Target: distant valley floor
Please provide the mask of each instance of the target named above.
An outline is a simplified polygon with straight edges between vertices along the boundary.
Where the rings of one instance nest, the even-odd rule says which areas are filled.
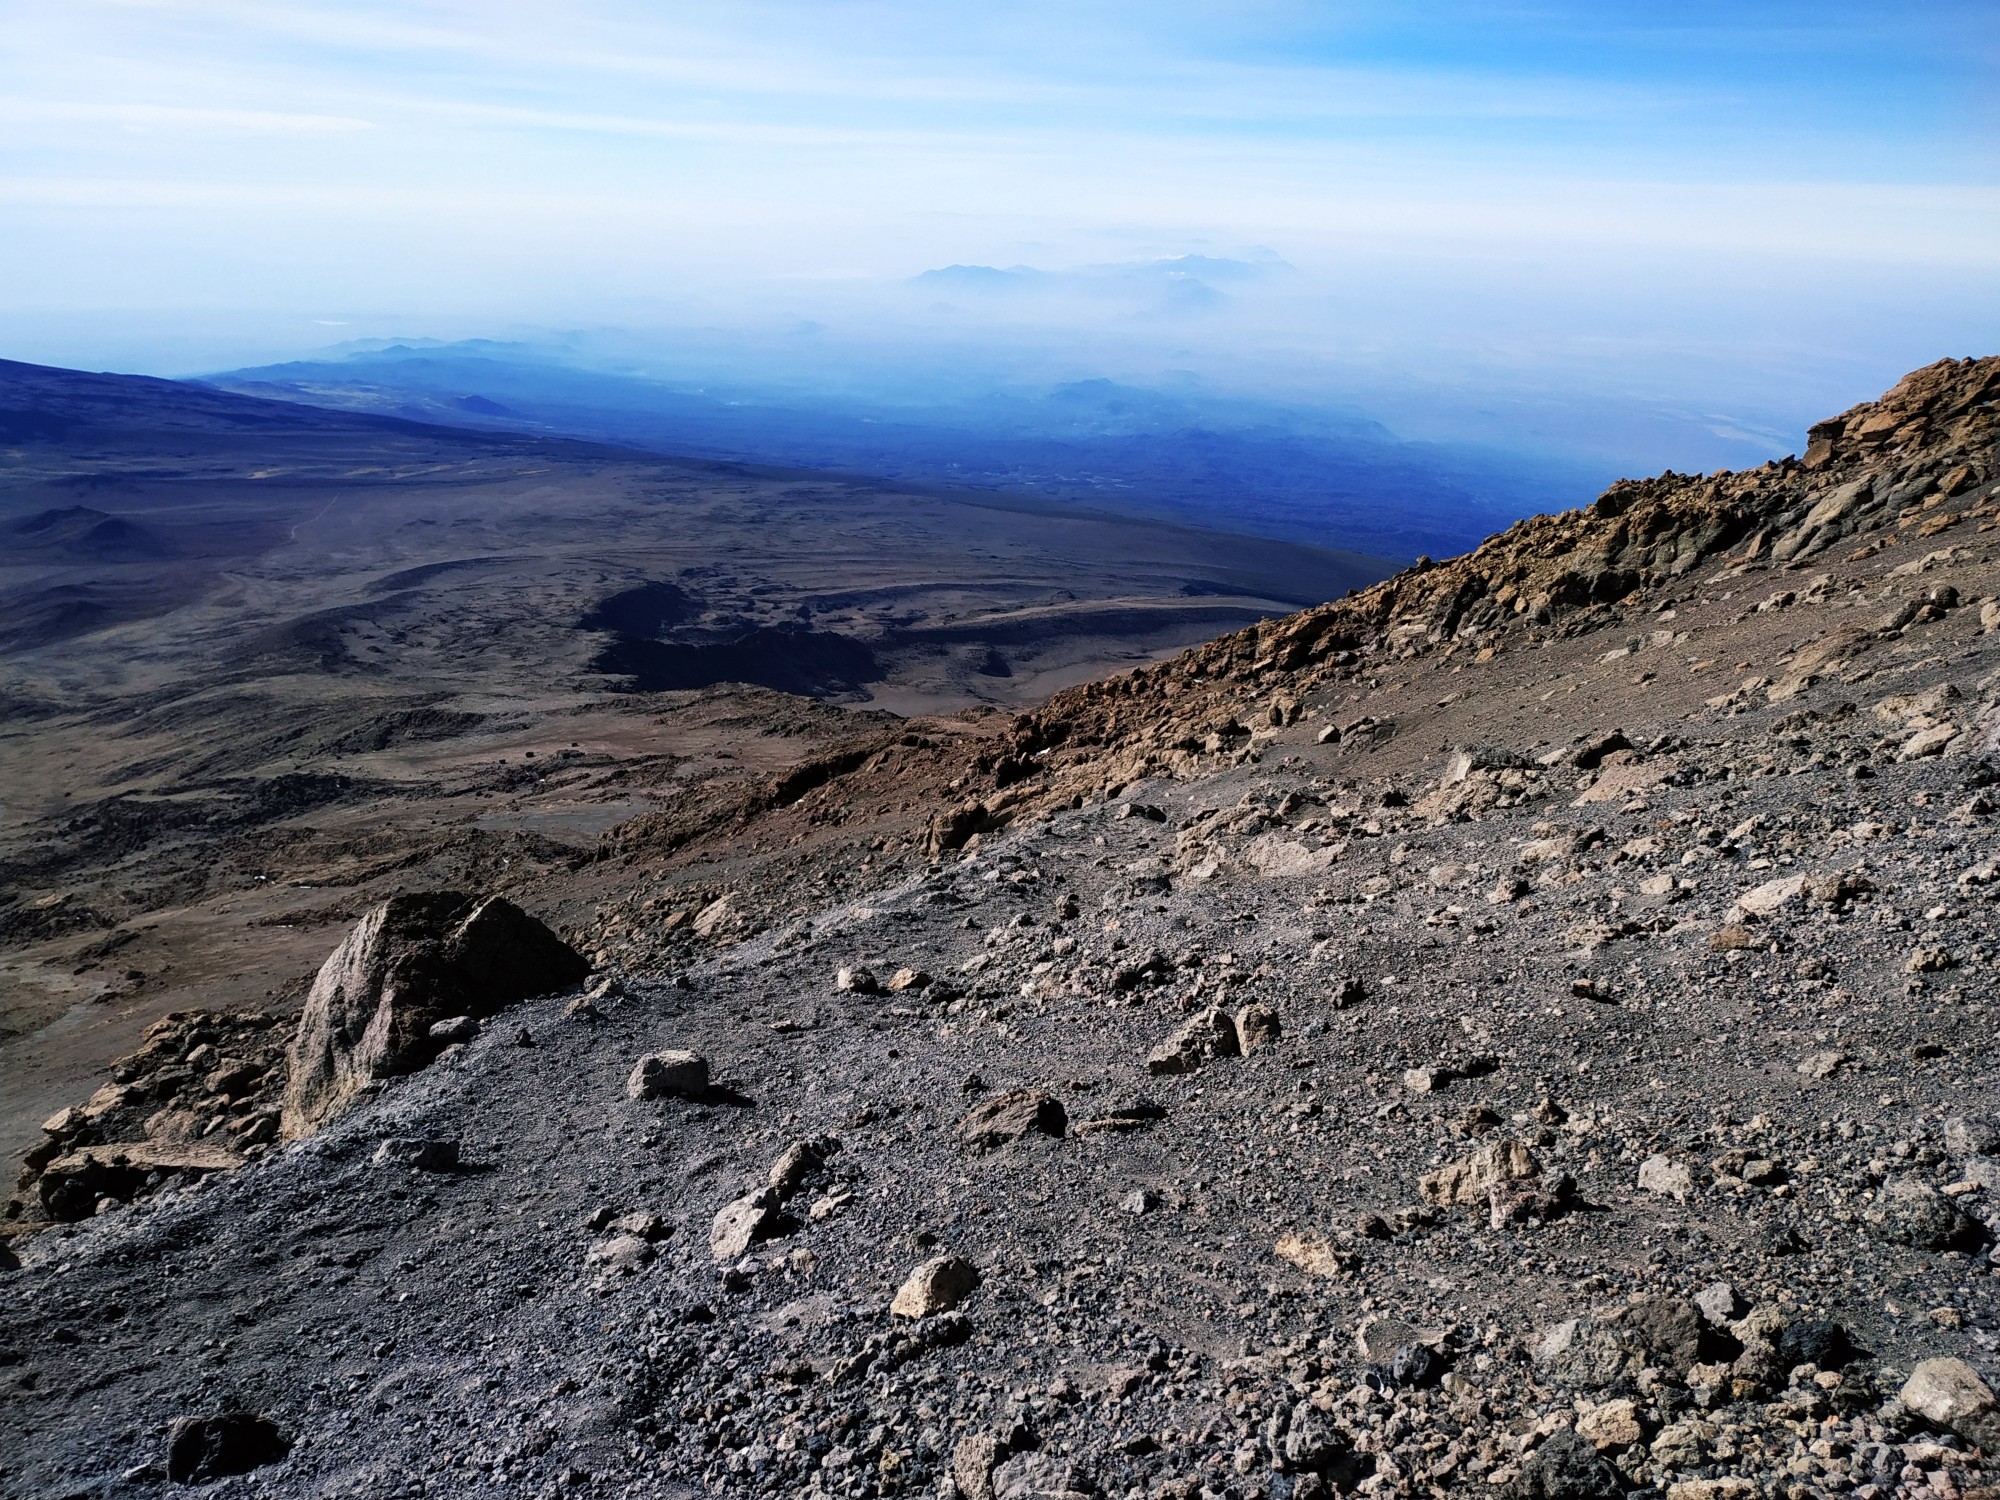
[[[454,880],[513,887],[592,852],[604,830],[641,813],[721,802],[900,716],[1025,706],[1063,688],[1370,583],[1391,565],[1365,556],[1093,514],[1062,504],[909,491],[816,474],[672,461],[581,443],[470,432],[268,402],[182,384],[0,364],[0,681],[10,796],[0,842],[0,1055],[10,1082],[0,1148],[18,1153],[41,1119],[168,1009],[285,1002],[347,919],[386,892]]]

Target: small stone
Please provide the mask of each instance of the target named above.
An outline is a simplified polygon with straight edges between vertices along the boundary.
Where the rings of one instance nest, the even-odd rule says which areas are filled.
[[[924,1262],[910,1273],[893,1299],[890,1310],[894,1316],[918,1319],[954,1309],[981,1283],[977,1268],[968,1260],[958,1255],[943,1255]]]
[[[719,1264],[739,1260],[755,1244],[770,1237],[776,1228],[776,1195],[767,1189],[730,1202],[718,1211],[711,1225],[710,1244],[713,1257]]]
[[[1279,1039],[1282,1031],[1281,1019],[1276,1009],[1260,1004],[1253,1004],[1239,1011],[1234,1020],[1240,1053],[1246,1055]]]
[[[1055,1455],[1038,1452],[1023,1452],[1008,1458],[992,1471],[991,1484],[994,1500],[1089,1500],[1090,1487],[1071,1462]]]
[[[1662,1154],[1656,1154],[1643,1161],[1637,1173],[1637,1185],[1642,1190],[1673,1197],[1683,1203],[1692,1195],[1695,1186],[1691,1170],[1687,1164]]]
[[[448,1045],[468,1043],[477,1037],[480,1029],[478,1021],[471,1016],[455,1016],[432,1024],[428,1033],[431,1039]]]
[[[1947,1149],[1957,1156],[2000,1156],[2000,1121],[1990,1116],[1957,1116],[1947,1120],[1944,1126],[1944,1141]]]
[[[1956,1358],[1935,1358],[1919,1362],[1899,1393],[1902,1403],[1935,1426],[1948,1429],[1990,1452],[2000,1451],[2000,1402],[1991,1388],[1967,1362]]]
[[[1019,1088],[1002,1093],[979,1104],[960,1120],[956,1133],[962,1143],[975,1149],[992,1149],[1037,1133],[1060,1139],[1067,1129],[1067,1115],[1061,1103],[1048,1093],[1032,1088]]]
[[[1149,1189],[1137,1188],[1124,1195],[1119,1201],[1119,1205],[1122,1210],[1135,1216],[1145,1216],[1158,1208],[1160,1201],[1158,1195]]]
[[[1350,1271],[1359,1264],[1357,1257],[1336,1247],[1324,1237],[1315,1233],[1290,1231],[1277,1236],[1273,1249],[1278,1257],[1309,1275],[1324,1277],[1335,1277]]]
[[[1842,1051],[1830,1050],[1811,1054],[1800,1063],[1797,1070],[1803,1076],[1815,1079],[1825,1079],[1833,1076],[1851,1061],[1849,1055]]]
[[[1210,1007],[1187,1020],[1148,1055],[1147,1070],[1157,1076],[1194,1073],[1206,1060],[1240,1055],[1241,1048],[1234,1020],[1220,1008]]]
[[[448,1139],[427,1139],[394,1137],[382,1140],[372,1158],[376,1164],[389,1164],[425,1171],[442,1172],[454,1170],[459,1163],[459,1142]]]
[[[1509,1500],[1623,1500],[1626,1491],[1619,1470],[1596,1450],[1589,1440],[1566,1428],[1550,1436],[1522,1462],[1519,1474],[1503,1491]]]
[[[890,993],[899,993],[927,988],[933,983],[932,976],[921,969],[910,967],[898,968],[885,987]]]
[[[1584,1407],[1577,1417],[1576,1430],[1600,1451],[1621,1450],[1642,1441],[1644,1435],[1636,1405],[1632,1400],[1621,1398]]]
[[[653,1245],[645,1238],[630,1234],[617,1234],[591,1249],[588,1260],[609,1270],[627,1274],[636,1272],[655,1261],[657,1253]]]
[[[843,966],[837,970],[835,978],[835,989],[840,992],[868,995],[881,993],[881,988],[873,972],[865,967],[851,967]]]
[[[706,1059],[691,1051],[670,1051],[640,1057],[628,1077],[626,1091],[629,1099],[648,1100],[670,1097],[697,1099],[706,1094],[709,1086],[709,1068]]]
[[[1730,1283],[1717,1281],[1704,1288],[1694,1299],[1695,1306],[1710,1324],[1720,1327],[1732,1323],[1743,1309],[1743,1301]]]
[[[1405,1070],[1402,1075],[1402,1082],[1405,1088],[1414,1093],[1427,1094],[1439,1091],[1447,1085],[1452,1076],[1448,1070],[1436,1067],[1420,1067]]]

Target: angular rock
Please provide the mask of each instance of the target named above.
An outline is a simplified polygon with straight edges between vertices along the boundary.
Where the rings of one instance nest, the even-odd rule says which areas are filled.
[[[993,1500],[992,1472],[1005,1454],[1005,1450],[997,1438],[988,1433],[975,1433],[962,1438],[954,1447],[952,1455],[952,1474],[963,1500]]]
[[[93,1146],[55,1158],[43,1168],[37,1187],[40,1204],[49,1217],[59,1222],[75,1222],[91,1217],[103,1199],[130,1200],[152,1176],[199,1175],[232,1169],[243,1164],[243,1157],[221,1146],[151,1140],[138,1142],[115,1142]]]
[[[626,1088],[627,1096],[635,1100],[647,1100],[671,1097],[699,1099],[707,1093],[709,1086],[709,1067],[705,1058],[694,1052],[677,1050],[648,1055],[640,1058],[628,1076]]]
[[[1640,1299],[1631,1305],[1626,1314],[1626,1323],[1663,1368],[1678,1371],[1702,1358],[1705,1331],[1699,1314],[1693,1305],[1679,1297],[1667,1294],[1657,1294]]]
[[[790,1197],[816,1173],[822,1170],[827,1159],[839,1150],[839,1142],[829,1136],[792,1142],[772,1166],[767,1177],[768,1185],[781,1196]]]
[[[1744,1305],[1735,1288],[1725,1282],[1715,1282],[1704,1288],[1694,1299],[1696,1308],[1709,1323],[1718,1326],[1728,1325],[1738,1317]]]
[[[652,1263],[657,1257],[657,1251],[648,1239],[632,1234],[616,1234],[592,1248],[588,1258],[591,1263],[600,1265],[609,1270],[627,1274],[633,1273]]]
[[[1805,875],[1792,875],[1766,882],[1740,895],[1735,902],[1735,910],[1750,916],[1768,918],[1791,906],[1801,903],[1811,886],[1811,878]]]
[[[1322,1277],[1334,1277],[1353,1270],[1359,1263],[1358,1257],[1335,1246],[1322,1236],[1309,1232],[1289,1231],[1277,1237],[1274,1246],[1274,1254],[1307,1274]]]
[[[890,1310],[894,1316],[917,1319],[956,1308],[980,1283],[979,1272],[970,1261],[954,1254],[931,1258],[914,1269],[905,1280],[893,1299]]]
[[[1601,1452],[1626,1448],[1641,1442],[1644,1437],[1637,1406],[1631,1399],[1619,1398],[1586,1407],[1578,1413],[1576,1431]]]
[[[1295,1473],[1324,1473],[1346,1458],[1352,1449],[1350,1441],[1328,1414],[1303,1399],[1292,1406],[1279,1450],[1289,1471]]]
[[[1281,1037],[1282,1025],[1279,1013],[1268,1005],[1254,1004],[1245,1007],[1237,1013],[1234,1022],[1240,1053],[1246,1056],[1261,1047],[1277,1041]]]
[[[994,1500],[1089,1500],[1094,1489],[1071,1462],[1056,1455],[1039,1452],[1023,1452],[1006,1459],[991,1472],[991,1487]]]
[[[1446,1343],[1446,1331],[1441,1328],[1415,1325],[1401,1319],[1383,1316],[1373,1316],[1362,1320],[1356,1331],[1356,1347],[1362,1358],[1370,1363],[1381,1364],[1391,1361],[1399,1350],[1414,1345],[1441,1351]]]
[[[1185,1074],[1194,1072],[1206,1061],[1217,1058],[1239,1056],[1241,1051],[1237,1029],[1231,1017],[1218,1007],[1211,1007],[1191,1017],[1150,1053],[1147,1060],[1148,1071],[1157,1075]]]
[[[1598,1452],[1592,1442],[1567,1428],[1552,1435],[1522,1462],[1518,1475],[1503,1488],[1507,1500],[1623,1500],[1625,1489],[1619,1470]]]
[[[281,1124],[287,1139],[307,1135],[344,1110],[363,1087],[374,1080],[407,1074],[429,1064],[444,1044],[430,1035],[435,1023],[461,1016],[478,1019],[529,997],[570,989],[587,977],[588,963],[549,929],[500,896],[473,900],[455,892],[395,896],[367,913],[321,968],[307,997],[289,1053],[289,1072]]]
[[[1696,1419],[1668,1425],[1656,1435],[1648,1448],[1655,1462],[1665,1468],[1693,1467],[1705,1462],[1717,1430],[1714,1424]]]
[[[1967,1362],[1956,1358],[1933,1358],[1918,1363],[1899,1393],[1904,1405],[1937,1427],[1953,1431],[1990,1453],[2000,1452],[2000,1398]]]
[[[1786,1325],[1779,1338],[1777,1348],[1777,1363],[1780,1370],[1788,1372],[1800,1365],[1811,1365],[1821,1370],[1838,1370],[1851,1359],[1855,1351],[1850,1335],[1840,1323],[1828,1320],[1807,1319]]]
[[[1590,1317],[1570,1319],[1549,1329],[1535,1345],[1532,1357],[1539,1373],[1560,1384],[1584,1390],[1598,1389],[1610,1385],[1637,1367],[1634,1354],[1616,1330]]]
[[[1031,1088],[1019,1088],[1002,1093],[981,1103],[963,1117],[957,1127],[957,1136],[962,1143],[975,1149],[993,1149],[1035,1133],[1060,1138],[1067,1128],[1067,1115],[1061,1103],[1046,1092]]]
[[[1642,1190],[1673,1197],[1684,1203],[1693,1193],[1695,1185],[1691,1169],[1687,1164],[1663,1154],[1654,1154],[1641,1163],[1637,1175],[1637,1186]]]
[[[1667,1500],[1760,1500],[1763,1492],[1755,1481],[1739,1476],[1727,1476],[1719,1478],[1678,1481],[1667,1487]]]
[[[392,1137],[382,1140],[372,1157],[374,1164],[396,1165],[423,1171],[445,1172],[455,1169],[459,1163],[460,1143],[454,1139]]]
[[[713,1257],[719,1264],[739,1260],[753,1245],[771,1237],[777,1229],[777,1197],[768,1188],[727,1203],[715,1216],[710,1229],[710,1246]]]
[[[881,987],[874,973],[865,967],[854,966],[838,968],[835,979],[835,989],[840,992],[868,995],[881,994]]]
[[[1987,1237],[1983,1226],[1923,1182],[1909,1177],[1891,1178],[1883,1187],[1876,1206],[1866,1217],[1877,1236],[1889,1242],[1929,1251],[1955,1250],[1970,1251],[1978,1249]]]
[[[1944,1141],[1947,1149],[1957,1156],[2000,1156],[2000,1120],[1989,1116],[1956,1116],[1947,1120],[1944,1127]]]
[[[725,936],[741,928],[746,924],[735,892],[729,892],[711,902],[693,916],[690,929],[698,936],[709,939]]]
[[[1498,1139],[1481,1146],[1479,1150],[1420,1178],[1419,1189],[1424,1202],[1448,1206],[1489,1205],[1492,1186],[1523,1181],[1539,1176],[1540,1165],[1525,1145],[1510,1139]]]

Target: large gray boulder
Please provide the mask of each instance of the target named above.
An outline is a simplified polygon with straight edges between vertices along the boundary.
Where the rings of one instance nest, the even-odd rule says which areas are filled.
[[[344,1110],[362,1088],[374,1080],[406,1074],[430,1064],[445,1044],[430,1034],[437,1022],[456,1017],[482,1018],[529,997],[572,989],[588,975],[588,963],[544,925],[501,897],[473,898],[452,891],[396,896],[369,911],[323,965],[312,986],[289,1052],[289,1077],[283,1105],[282,1129],[286,1139],[308,1135]]]

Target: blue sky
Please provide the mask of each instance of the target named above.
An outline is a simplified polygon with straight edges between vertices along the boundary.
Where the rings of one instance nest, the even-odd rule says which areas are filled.
[[[1236,322],[1207,335],[1216,361],[1285,368],[1283,329],[1333,359],[1448,382],[1460,367],[1561,383],[1638,355],[1692,383],[1819,367],[1864,382],[1943,353],[1989,352],[2000,333],[2000,12],[1985,3],[1384,4],[653,3],[486,0],[7,0],[0,32],[0,342],[18,356],[167,369],[242,362],[352,333],[476,333],[529,325],[671,325],[856,308],[860,290],[952,262],[1053,266],[1268,246],[1301,269],[1303,290],[1284,319]]]

